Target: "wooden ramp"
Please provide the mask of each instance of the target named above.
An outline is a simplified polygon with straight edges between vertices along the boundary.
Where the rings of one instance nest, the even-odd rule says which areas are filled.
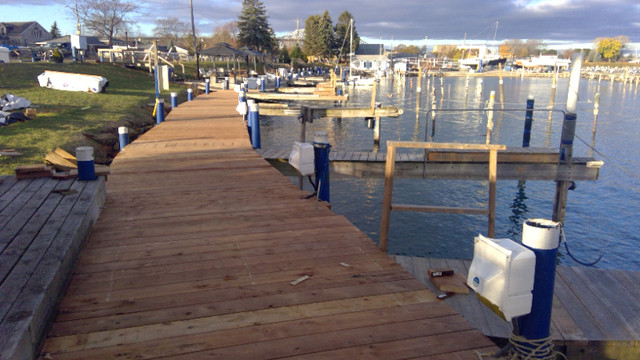
[[[579,267],[558,266],[556,271],[551,330],[551,334],[554,344],[565,347],[569,359],[636,359],[640,357],[640,281],[640,272]],[[509,338],[511,331],[511,325],[499,317],[479,301],[472,290],[469,294],[457,294],[445,300],[450,305],[468,321],[488,336],[499,338]],[[412,257],[395,255],[394,259],[419,280],[433,291],[437,291],[427,274],[428,268],[450,268],[466,277],[471,261],[463,260]]]
[[[42,351],[53,359],[139,359],[163,357],[181,359],[270,359],[274,358],[325,359],[383,358],[478,359],[477,353],[493,353],[495,345],[382,251],[350,222],[311,199],[301,199],[305,194],[252,150],[240,117],[235,111],[238,95],[229,90],[198,97],[172,111],[165,121],[125,148],[113,162],[107,186],[107,203],[86,246]]]

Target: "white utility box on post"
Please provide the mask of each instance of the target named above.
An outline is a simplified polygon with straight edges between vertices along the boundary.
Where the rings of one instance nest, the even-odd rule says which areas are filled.
[[[314,174],[315,170],[314,163],[314,148],[312,144],[308,143],[294,142],[293,149],[289,157],[289,162],[302,176]]]
[[[535,255],[533,251],[516,242],[509,239],[493,239],[478,235],[474,240],[474,256],[468,273],[467,285],[473,289],[482,301],[503,318],[508,321],[515,317],[528,314],[531,310],[535,268]]]

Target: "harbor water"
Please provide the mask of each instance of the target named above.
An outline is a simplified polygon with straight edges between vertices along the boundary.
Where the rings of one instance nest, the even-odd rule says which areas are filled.
[[[314,131],[327,131],[333,151],[385,151],[386,140],[476,143],[485,144],[487,117],[486,111],[436,112],[435,122],[430,115],[431,101],[427,96],[428,89],[435,88],[436,109],[485,109],[491,91],[497,92],[493,118],[494,126],[491,143],[517,147],[522,145],[526,103],[528,96],[534,96],[535,108],[530,146],[558,149],[563,117],[562,111],[545,111],[550,105],[552,78],[505,77],[503,87],[504,103],[500,104],[500,88],[498,77],[447,77],[423,78],[420,85],[420,110],[416,115],[417,81],[415,77],[398,81],[383,78],[379,83],[376,101],[402,109],[404,114],[397,118],[381,118],[381,148],[374,149],[373,132],[363,119],[317,119],[307,126],[306,139],[312,139]],[[637,144],[640,137],[640,107],[637,86],[616,82],[581,79],[573,157],[590,157],[604,161],[598,181],[576,181],[575,188],[569,192],[564,229],[571,253],[579,260],[590,262],[603,255],[596,267],[640,271],[640,228],[636,216],[640,211],[640,152]],[[414,256],[471,259],[473,252],[473,237],[487,232],[487,216],[399,212],[392,212],[388,253]],[[555,187],[554,181],[522,181],[500,180],[498,173],[496,212],[496,237],[521,241],[522,222],[530,217],[551,219]],[[331,177],[331,201],[333,211],[343,215],[376,242],[378,238],[384,179],[378,178]],[[449,206],[486,207],[488,203],[488,181],[407,179],[395,178],[393,200],[397,203]],[[299,138],[300,122],[294,117],[264,117],[260,118],[263,149],[289,147]],[[371,106],[371,88],[347,88],[350,101],[342,106]],[[568,78],[559,78],[554,109],[564,111],[567,96]],[[579,265],[567,255],[563,244],[560,250],[560,264]],[[599,112],[596,123],[593,112],[595,96],[599,92]],[[341,106],[325,102],[322,106]]]

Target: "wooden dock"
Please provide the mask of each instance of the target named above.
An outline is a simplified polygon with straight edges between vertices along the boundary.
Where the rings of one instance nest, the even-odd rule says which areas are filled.
[[[197,97],[173,110],[165,122],[153,128],[124,149],[112,163],[107,189],[107,203],[84,249],[41,353],[51,359],[166,358],[272,359],[277,358],[312,359],[396,358],[449,359],[478,359],[477,353],[494,353],[496,346],[405,270],[346,219],[311,199],[252,150],[240,116],[235,111],[238,95],[230,90]]]
[[[558,266],[556,271],[551,330],[551,335],[554,343],[565,350],[569,359],[636,359],[640,357],[640,288],[640,272],[579,267]],[[505,321],[480,302],[471,289],[469,294],[457,294],[444,300],[468,321],[488,336],[498,338],[509,338],[511,331],[511,324]],[[466,277],[471,261],[460,260],[411,257],[397,255],[393,258],[421,282],[433,291],[439,292],[428,277],[427,269],[432,268],[450,268]]]
[[[558,165],[558,151],[555,149],[510,147],[498,153],[497,174],[498,180],[596,181],[599,175],[599,170],[603,163],[592,158],[573,158],[571,166]],[[400,153],[396,155],[396,167],[395,176],[409,178],[452,179],[467,179],[486,180],[488,169],[488,152],[483,154],[473,153],[463,150],[442,150],[434,149],[425,154]],[[358,152],[335,150],[330,151],[330,169],[332,176],[339,175],[362,177],[384,177],[385,172],[386,152]],[[282,172],[291,176],[296,175],[295,170],[287,164],[287,160],[291,152],[291,148],[271,148],[258,150],[259,154]]]
[[[31,359],[37,356],[37,348],[47,327],[55,313],[55,308],[69,280],[74,264],[91,228],[97,219],[105,199],[105,182],[103,176],[94,181],[58,180],[43,178],[18,180],[13,176],[4,179],[0,185],[0,359]]]

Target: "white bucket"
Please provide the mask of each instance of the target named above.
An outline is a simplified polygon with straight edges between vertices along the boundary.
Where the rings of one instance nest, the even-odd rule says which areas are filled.
[[[534,249],[549,250],[555,249],[559,246],[561,223],[556,222],[544,219],[528,219],[523,223],[522,244]]]

